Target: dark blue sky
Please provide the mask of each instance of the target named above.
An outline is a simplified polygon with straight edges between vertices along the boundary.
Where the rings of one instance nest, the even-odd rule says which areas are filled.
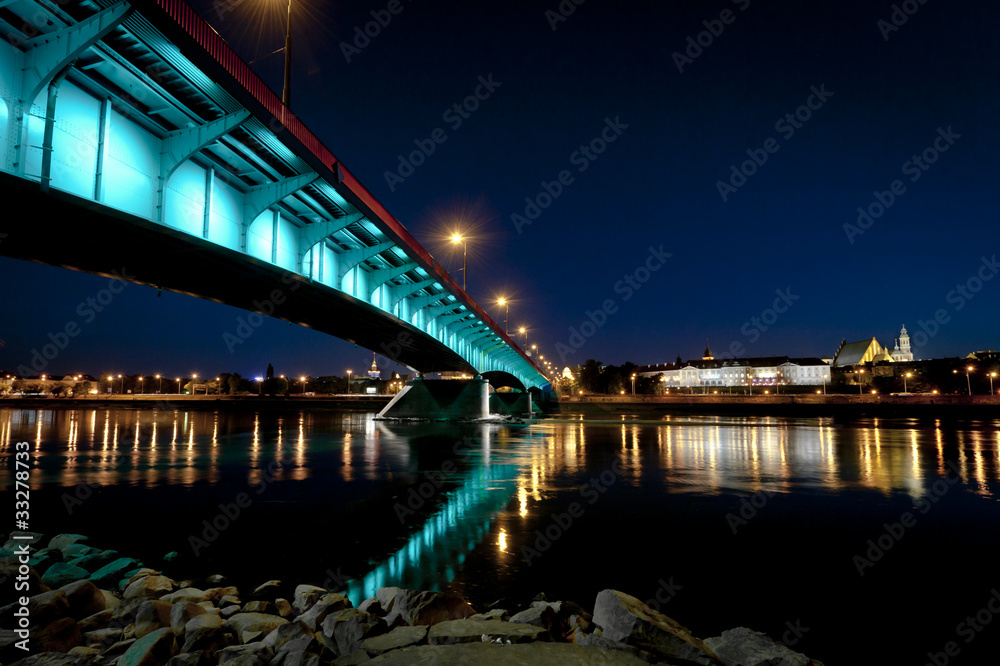
[[[558,2],[440,3],[400,0],[401,11],[348,60],[341,46],[390,2],[308,3],[296,1],[292,109],[435,256],[457,268],[462,260],[442,238],[462,219],[474,224],[477,237],[469,246],[469,293],[497,317],[496,296],[512,297],[511,327],[526,325],[548,359],[651,363],[700,356],[707,337],[716,353],[732,348],[739,355],[833,355],[840,341],[872,337],[889,346],[904,321],[912,336],[939,319],[935,334],[916,338],[918,357],[954,356],[997,345],[1000,311],[997,247],[1000,58],[994,44],[1000,6],[967,0],[900,3],[915,12],[892,31],[893,2],[848,1],[584,2],[557,22]],[[271,320],[232,355],[221,340],[241,311],[131,284],[49,368],[48,372],[260,373],[269,361],[284,374],[338,374],[367,365],[371,354],[343,342]],[[0,258],[6,282],[0,367],[12,370],[73,316],[76,306],[107,283],[103,279]],[[232,4],[196,3],[205,17],[248,61],[282,46],[282,12],[262,29],[255,0]],[[447,138],[403,182],[385,176],[440,127]],[[529,225],[514,219],[564,171],[562,190]],[[483,80],[495,82],[467,118],[447,111],[477,90]],[[255,64],[260,75],[280,93],[282,55]],[[603,327],[580,326],[611,300]],[[877,213],[882,215],[858,225],[858,207]],[[594,140],[600,155],[577,152]],[[669,259],[649,260],[662,247]],[[629,287],[626,276],[649,281]]]

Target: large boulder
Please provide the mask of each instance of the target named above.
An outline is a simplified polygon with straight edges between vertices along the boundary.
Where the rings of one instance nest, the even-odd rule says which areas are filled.
[[[144,600],[138,608],[135,621],[135,637],[138,639],[164,627],[172,628],[171,616],[172,604],[159,600]]]
[[[57,588],[82,579],[86,579],[90,576],[90,572],[80,567],[64,562],[56,562],[49,567],[41,578],[41,581],[50,588]]]
[[[468,618],[476,614],[473,608],[463,599],[456,594],[427,591],[406,590],[396,587],[379,588],[375,595],[386,615],[386,621],[391,627],[399,624],[416,625],[432,625],[443,621]]]
[[[257,666],[270,663],[273,653],[269,647],[260,642],[243,645],[227,647],[216,653],[219,666]]]
[[[207,613],[206,609],[199,604],[188,601],[181,601],[172,605],[170,616],[170,625],[175,634],[179,636],[183,635],[187,623],[195,617]]]
[[[393,629],[388,633],[362,640],[361,646],[369,656],[376,656],[384,652],[409,646],[422,644],[426,642],[428,628],[425,624],[420,626],[400,626]]]
[[[821,662],[813,660],[778,643],[766,635],[744,627],[724,631],[720,636],[706,639],[705,643],[729,666],[822,666]]]
[[[312,585],[301,584],[296,587],[294,592],[293,607],[300,613],[304,613],[316,603],[320,598],[328,593],[327,589]]]
[[[188,621],[183,630],[184,642],[180,652],[201,652],[205,655],[209,656],[228,646],[225,633],[226,622],[218,615],[214,613],[206,613],[197,616]]]
[[[118,558],[102,566],[89,575],[89,579],[102,589],[111,588],[118,589],[118,584],[126,572],[130,571],[136,568],[139,564],[137,560],[129,558]]]
[[[593,621],[602,628],[604,638],[629,644],[658,654],[668,659],[686,660],[692,663],[707,666],[722,666],[723,662],[715,654],[710,647],[677,622],[663,614],[650,608],[636,598],[616,590],[606,589],[598,594],[594,609]]]
[[[164,666],[176,652],[175,640],[172,630],[168,627],[164,627],[136,640],[117,661],[117,666]]]
[[[235,632],[237,636],[242,638],[245,632],[260,632],[265,636],[275,629],[279,626],[289,621],[279,616],[259,613],[237,613],[228,618],[226,622]]]
[[[364,639],[384,633],[388,629],[384,620],[359,609],[351,608],[334,612],[325,618],[322,624],[321,642],[338,656],[346,656],[359,649]]]
[[[79,580],[61,587],[60,590],[66,595],[69,605],[69,615],[79,620],[99,612],[106,608],[106,601],[103,592],[93,583],[88,580]]]
[[[65,553],[65,548],[73,544],[82,543],[88,541],[88,537],[84,535],[74,534],[60,534],[52,537],[48,543],[48,547],[62,551]]]
[[[428,643],[432,645],[448,645],[458,643],[481,642],[491,642],[499,639],[503,644],[542,641],[547,641],[551,638],[549,632],[543,628],[522,623],[515,623],[496,620],[480,620],[462,619],[441,622],[431,626],[428,635]]]
[[[179,589],[163,596],[160,599],[169,603],[176,603],[184,601],[198,603],[206,600],[205,591],[192,587],[188,587]]]
[[[29,598],[28,609],[32,624],[39,625],[44,625],[56,620],[70,615],[70,606],[64,590],[51,590],[51,591],[35,595]],[[16,620],[13,615],[14,605],[4,607],[0,620],[5,627],[15,628]]]
[[[89,572],[93,572],[114,561],[120,558],[117,551],[111,550],[96,550],[86,555],[74,558],[68,562],[85,569]]]
[[[321,597],[305,612],[298,616],[297,620],[301,622],[314,631],[321,627],[322,623],[329,614],[352,607],[352,603],[346,595],[338,593],[327,593]]]
[[[170,593],[175,587],[175,582],[163,575],[147,575],[139,578],[130,583],[125,590],[123,597],[127,600],[138,598],[158,598]]]
[[[40,652],[66,652],[84,642],[75,619],[64,617],[48,624],[32,632],[31,639],[32,648]]]

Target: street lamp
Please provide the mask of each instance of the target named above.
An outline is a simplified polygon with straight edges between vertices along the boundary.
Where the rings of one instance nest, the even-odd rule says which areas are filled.
[[[635,393],[636,375],[636,374],[633,373],[631,376],[632,388],[632,394],[634,397]]]
[[[141,395],[143,391],[143,383],[144,379],[143,375],[138,377],[139,385],[139,394]]]
[[[155,377],[159,380],[158,389],[157,393],[159,394],[162,393],[162,379],[161,375],[157,374]]]
[[[124,379],[122,375],[120,373],[117,378],[121,379],[120,390],[120,394],[123,394]]]
[[[904,374],[904,393],[907,393],[907,380],[911,375],[912,374],[908,372]]]
[[[520,333],[524,335],[524,348],[527,349],[527,331],[526,327],[523,326],[519,328],[519,333]]]
[[[505,327],[505,334],[509,333],[508,332],[509,308],[509,302],[506,298],[502,297],[497,300],[498,305],[505,307],[505,317],[504,321]]]
[[[861,378],[857,377],[856,378],[857,383],[858,381],[859,391],[859,396],[863,393],[862,389]],[[854,371],[856,375],[860,374],[863,375],[864,373],[864,369],[861,369],[861,370]]]
[[[305,387],[306,377],[302,376],[304,377],[300,377],[300,381],[302,382],[302,393],[304,396],[305,392]]]
[[[457,232],[452,235],[451,240],[453,244],[461,243],[463,247],[463,268],[462,266],[463,280],[462,287],[464,292],[466,290],[467,278],[467,238],[463,237],[460,233]]]
[[[257,378],[256,376],[256,381],[258,382],[259,394],[260,397],[262,394],[262,384],[263,378],[258,376]]]
[[[992,372],[989,374],[990,382],[990,394],[993,395],[993,379],[997,374],[997,372]]]
[[[290,100],[291,92],[290,88],[291,80],[291,0],[288,1],[286,28],[285,52],[284,75],[284,81],[282,99],[283,107],[290,108]]]
[[[970,396],[972,395],[971,390],[970,372],[974,369],[972,366],[968,366],[967,365],[965,375],[966,373],[967,381],[968,395]],[[953,370],[954,375],[958,373],[957,370]],[[992,392],[992,383],[991,385],[991,394]]]
[[[181,379],[179,376],[177,379],[176,377],[177,387],[177,392],[179,396],[181,393]]]
[[[348,377],[348,394],[352,394],[351,387],[351,382],[352,370],[348,369],[347,371]]]

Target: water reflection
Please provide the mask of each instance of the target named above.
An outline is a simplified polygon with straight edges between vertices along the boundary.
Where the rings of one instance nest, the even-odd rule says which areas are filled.
[[[869,419],[845,425],[827,418],[791,419],[767,417],[667,416],[655,421],[624,416],[603,421],[570,415],[519,427],[487,425],[462,427],[462,450],[452,458],[461,461],[447,476],[450,490],[398,551],[376,559],[366,576],[351,583],[348,590],[356,604],[383,584],[435,590],[451,580],[471,549],[485,543],[500,557],[515,562],[517,537],[494,523],[499,512],[516,521],[537,518],[537,506],[556,493],[579,487],[616,457],[625,473],[621,482],[663,493],[752,494],[760,491],[837,493],[864,488],[887,495],[905,494],[917,501],[954,468],[973,493],[992,499],[1000,476],[1000,422],[966,422],[959,426],[933,421]],[[0,458],[11,458],[17,441],[29,441],[37,464],[31,475],[31,487],[72,486],[78,483],[142,487],[214,484],[222,479],[258,483],[265,474],[286,481],[304,481],[318,475],[331,486],[392,481],[397,475],[439,471],[441,466],[425,469],[416,442],[437,427],[440,446],[448,446],[459,431],[454,426],[392,426],[373,421],[372,414],[303,411],[240,413],[170,409],[134,410],[101,408],[74,410],[0,409]],[[0,478],[9,488],[13,465],[6,459]]]

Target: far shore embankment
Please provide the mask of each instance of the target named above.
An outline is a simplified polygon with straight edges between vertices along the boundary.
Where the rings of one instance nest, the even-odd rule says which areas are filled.
[[[658,396],[624,395],[589,395],[565,397],[560,400],[559,409],[561,413],[580,411],[591,414],[604,412],[618,414],[626,412],[652,413],[688,413],[742,415],[769,415],[798,417],[827,416],[846,418],[860,417],[909,418],[949,418],[1000,419],[1000,396],[923,394],[897,395],[794,394],[786,395],[731,395],[719,393]]]
[[[266,409],[329,409],[359,411],[379,411],[392,399],[391,395],[342,394],[332,395],[308,395],[294,394],[286,396],[231,395],[127,394],[123,395],[95,395],[67,398],[51,396],[10,396],[0,397],[0,407],[55,409],[73,409],[103,407],[147,409],[156,408],[249,410]]]

